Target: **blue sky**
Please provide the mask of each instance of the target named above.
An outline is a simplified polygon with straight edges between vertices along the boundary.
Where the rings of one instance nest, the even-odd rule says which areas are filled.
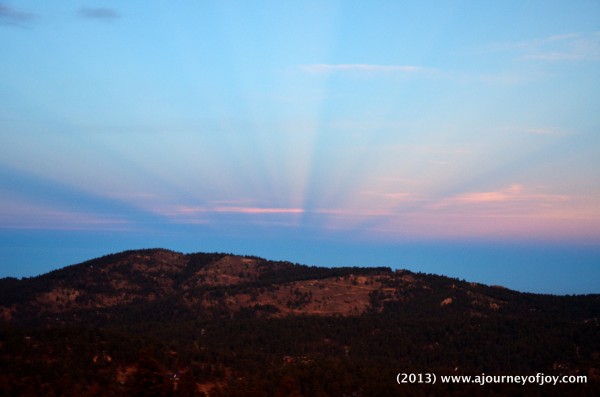
[[[231,1],[62,2],[0,1],[0,276],[28,276],[117,250],[158,246],[185,251],[224,251],[320,265],[388,265],[444,274],[531,291],[563,293],[600,292],[600,29],[600,4],[596,1],[508,1],[489,3],[469,1],[402,2],[398,1],[235,2]]]

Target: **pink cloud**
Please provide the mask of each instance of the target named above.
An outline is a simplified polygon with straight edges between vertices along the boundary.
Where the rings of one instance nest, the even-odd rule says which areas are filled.
[[[303,208],[292,208],[270,207],[237,206],[205,206],[207,207],[199,206],[180,206],[172,210],[158,211],[164,215],[171,216],[176,216],[200,214],[219,213],[255,214],[297,214],[305,212]]]
[[[392,213],[384,210],[368,209],[319,209],[314,212],[321,214],[337,216],[343,216],[355,218],[364,217],[368,217],[385,216],[392,215]]]
[[[513,201],[518,199],[523,190],[523,185],[514,184],[507,188],[495,191],[469,193],[457,196],[452,199],[457,202],[466,203],[481,203],[498,202]]]
[[[498,209],[513,210],[517,207],[511,207],[510,204],[519,204],[521,209],[531,209],[554,205],[558,203],[573,202],[579,198],[574,196],[537,192],[520,184],[514,184],[505,188],[491,191],[475,192],[471,192],[445,198],[432,203],[429,207],[433,209],[442,209],[452,207],[459,207],[464,206],[472,210],[477,206],[481,206],[484,210],[491,210],[490,206],[495,205]]]
[[[252,207],[217,207],[212,210],[215,212],[236,213],[247,214],[296,214],[306,212],[301,208],[274,208]]]

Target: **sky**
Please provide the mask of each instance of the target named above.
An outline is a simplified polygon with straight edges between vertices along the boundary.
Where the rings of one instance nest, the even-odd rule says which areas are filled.
[[[184,252],[228,252],[323,266],[386,266],[440,274],[532,292],[564,294],[600,292],[600,3],[596,1],[254,1],[62,1],[0,1],[0,276],[29,277],[98,256],[127,249],[162,247]]]

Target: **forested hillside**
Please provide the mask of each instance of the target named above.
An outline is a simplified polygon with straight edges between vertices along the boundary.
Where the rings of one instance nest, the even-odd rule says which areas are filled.
[[[99,258],[33,278],[0,280],[0,394],[8,396],[203,396],[285,396],[572,395],[600,395],[600,296],[532,295],[440,276],[383,268],[323,268],[224,254],[185,254],[159,249],[124,252]],[[493,385],[396,384],[396,374],[401,373],[532,375],[537,373],[587,376],[587,384],[549,386]]]

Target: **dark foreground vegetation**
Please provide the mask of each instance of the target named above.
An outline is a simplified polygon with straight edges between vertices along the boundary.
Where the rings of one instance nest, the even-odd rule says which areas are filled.
[[[0,279],[0,309],[5,314],[0,324],[0,396],[317,396],[600,396],[600,297],[532,295],[438,276],[369,268],[324,269],[251,258],[231,260],[224,254],[183,255],[162,250],[146,250],[113,255],[31,279]],[[479,375],[483,373],[491,375],[585,375],[588,383],[571,385],[489,385],[441,384],[440,375]],[[369,291],[365,308],[357,313],[342,304],[338,313],[322,314],[311,309],[319,291],[344,285]],[[438,377],[436,384],[396,384],[397,373],[435,373]]]

